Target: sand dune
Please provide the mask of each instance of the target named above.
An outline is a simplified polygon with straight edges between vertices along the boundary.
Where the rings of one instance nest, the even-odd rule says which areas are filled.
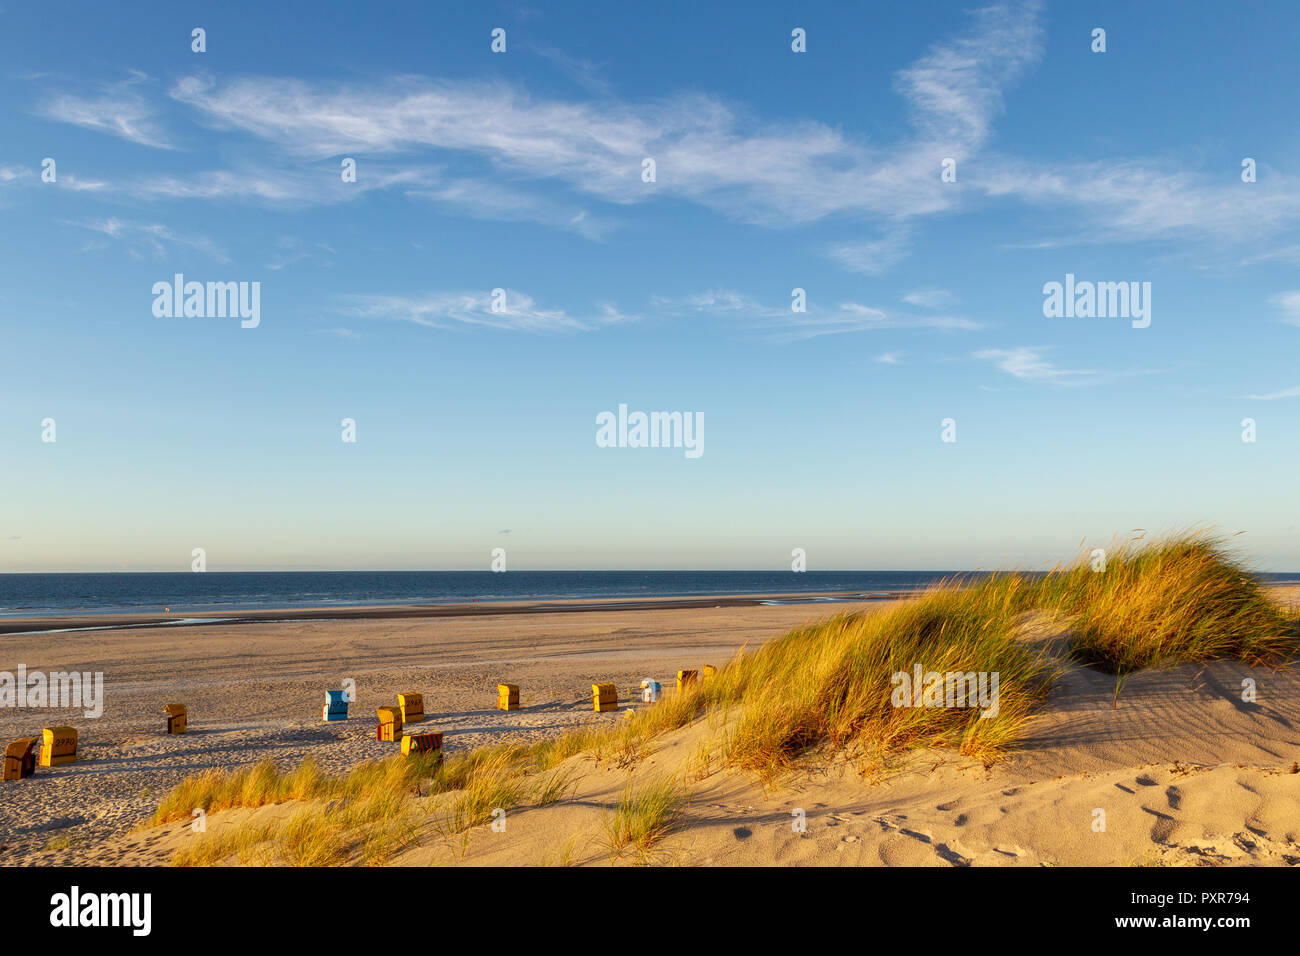
[[[652,753],[628,769],[576,756],[560,767],[576,781],[572,794],[554,805],[509,811],[504,833],[476,827],[466,840],[445,838],[427,821],[414,844],[391,862],[415,865],[683,864],[688,865],[1298,865],[1300,857],[1300,675],[1220,663],[1135,674],[1116,693],[1115,678],[1078,667],[1060,679],[1027,735],[1007,759],[990,766],[944,751],[916,752],[865,778],[850,760],[822,753],[773,787],[700,758],[727,726],[708,719],[656,740]],[[668,677],[677,666],[725,662],[741,644],[774,637],[813,614],[806,605],[550,616],[528,621],[357,622],[285,625],[279,634],[202,628],[202,646],[155,634],[94,635],[60,651],[62,667],[111,651],[113,672],[132,679],[115,689],[110,711],[87,736],[86,760],[7,786],[1,815],[7,863],[163,864],[197,837],[185,823],[126,833],[145,816],[168,786],[199,767],[241,765],[269,755],[291,763],[308,753],[335,770],[393,751],[374,740],[370,706],[344,725],[322,725],[311,718],[325,681],[350,674],[379,699],[418,686],[452,749],[508,737],[553,734],[582,722],[628,719],[618,715],[592,715],[584,695],[586,682],[611,678],[627,689],[642,676]],[[634,788],[668,775],[686,780],[690,799],[674,830],[644,857],[604,846],[604,823],[630,781]],[[165,698],[189,698],[197,732],[172,739],[150,731]],[[287,815],[291,805],[211,814],[208,832]],[[525,709],[507,714],[484,708],[499,677],[525,686]],[[1242,701],[1242,680],[1255,680],[1257,700]],[[1060,637],[1047,631],[1030,637],[1050,643]]]

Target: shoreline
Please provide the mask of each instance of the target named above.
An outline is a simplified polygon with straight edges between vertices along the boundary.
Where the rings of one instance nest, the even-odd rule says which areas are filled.
[[[925,588],[887,590],[809,591],[652,597],[465,602],[438,604],[396,604],[325,607],[262,608],[226,611],[197,611],[145,614],[134,612],[0,618],[0,637],[108,630],[167,629],[253,624],[323,623],[341,621],[413,620],[462,617],[485,618],[508,615],[572,614],[576,613],[754,607],[766,605],[805,606],[848,604],[876,604],[904,599],[921,593]],[[1261,583],[1262,588],[1284,606],[1300,608],[1300,585],[1284,581]]]
[[[896,590],[892,591],[784,592],[673,597],[572,599],[525,601],[462,602],[442,604],[390,605],[294,608],[146,614],[132,613],[0,618],[0,635],[13,635],[76,631],[151,628],[182,628],[202,626],[362,620],[404,620],[451,617],[488,617],[507,615],[748,607],[776,602],[785,605],[808,605],[894,601],[912,595],[916,591]]]

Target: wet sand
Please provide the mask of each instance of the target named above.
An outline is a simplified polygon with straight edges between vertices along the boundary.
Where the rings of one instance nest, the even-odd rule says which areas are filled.
[[[111,614],[0,618],[0,635],[59,631],[151,627],[193,627],[220,624],[262,624],[266,623],[420,619],[450,617],[490,617],[498,615],[630,611],[653,609],[680,609],[753,606],[771,602],[811,604],[867,600],[893,600],[907,595],[902,591],[875,591],[871,592],[804,592],[764,594],[583,600],[567,599],[548,601],[461,603],[415,605],[392,605],[187,612],[169,612],[154,614]]]

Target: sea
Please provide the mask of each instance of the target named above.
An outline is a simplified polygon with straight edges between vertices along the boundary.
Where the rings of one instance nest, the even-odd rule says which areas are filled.
[[[530,602],[824,592],[850,592],[855,595],[882,596],[921,588],[955,574],[935,571],[542,571],[355,571],[16,573],[0,574],[0,617],[22,617],[156,613],[168,607],[173,614],[400,605],[429,605],[477,602]]]
[[[403,605],[430,605],[477,602],[519,602],[841,592],[857,600],[916,590],[955,576],[978,580],[980,572],[938,571],[627,571],[511,571],[499,573],[472,571],[361,571],[0,573],[0,618],[157,613],[168,607],[173,614]],[[1273,583],[1300,583],[1300,574],[1259,574],[1260,579]]]

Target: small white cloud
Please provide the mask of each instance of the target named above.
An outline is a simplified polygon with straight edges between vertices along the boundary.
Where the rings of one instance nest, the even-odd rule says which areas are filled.
[[[1271,393],[1261,394],[1253,394],[1244,396],[1246,399],[1268,401],[1296,397],[1300,397],[1300,386],[1296,386]]]
[[[1291,324],[1300,325],[1300,290],[1292,290],[1279,293],[1269,299],[1270,303],[1281,312],[1284,321]]]
[[[877,363],[894,365],[901,364],[901,352],[886,352],[876,357],[875,360]]]
[[[612,219],[592,216],[586,209],[571,204],[557,202],[482,179],[462,178],[441,183],[437,187],[408,190],[410,196],[445,205],[459,213],[473,218],[506,221],[532,221],[575,232],[589,239],[599,240],[616,225]]]
[[[667,314],[707,313],[712,314],[765,317],[779,317],[789,314],[789,303],[778,306],[762,302],[753,297],[733,290],[723,289],[711,289],[701,293],[680,297],[667,297],[657,296],[652,299],[652,304],[657,310]]]
[[[174,149],[173,145],[155,118],[157,110],[132,88],[148,78],[136,71],[131,80],[105,86],[100,96],[80,96],[69,93],[60,93],[45,99],[40,108],[41,114],[50,119],[109,134],[138,144],[161,149]]]
[[[138,257],[142,247],[160,258],[166,255],[168,245],[180,245],[195,249],[222,263],[227,263],[231,261],[218,246],[205,236],[192,236],[179,234],[162,224],[119,219],[115,217],[110,217],[100,220],[64,221],[65,224],[93,231],[115,240],[126,242],[130,253]]]
[[[828,251],[829,256],[847,270],[864,274],[877,275],[886,272],[907,256],[910,234],[905,230],[890,236],[871,241],[840,243],[831,246]]]
[[[788,313],[779,323],[768,323],[782,327],[775,337],[780,341],[793,341],[825,335],[892,329],[935,329],[969,331],[981,328],[978,323],[962,317],[939,315],[912,315],[891,313],[879,308],[855,302],[840,303],[836,310],[828,312],[814,310],[801,314]]]
[[[710,290],[696,295],[679,298],[657,297],[652,301],[657,310],[670,314],[700,313],[753,319],[752,328],[770,333],[778,341],[789,342],[831,334],[887,329],[928,328],[971,331],[981,327],[978,323],[961,316],[900,314],[856,302],[845,302],[830,310],[819,309],[814,306],[804,313],[794,313],[787,301],[779,305],[764,303],[751,296],[731,290]]]
[[[436,328],[477,327],[531,332],[536,334],[586,331],[608,325],[635,320],[636,316],[625,315],[612,305],[599,304],[593,314],[581,317],[573,316],[562,309],[543,309],[529,295],[513,290],[505,290],[505,306],[500,312],[492,311],[493,297],[489,291],[439,292],[413,296],[351,296],[349,314],[363,318],[401,320]]]
[[[1007,350],[990,349],[973,352],[975,358],[994,362],[997,368],[1023,381],[1034,382],[1046,382],[1067,385],[1097,384],[1102,378],[1095,370],[1062,368],[1047,360],[1044,356],[1049,347],[1019,347]]]
[[[946,290],[938,289],[930,289],[926,290],[916,290],[903,296],[903,302],[927,309],[938,309],[946,307],[954,303],[955,299],[953,295]]]

